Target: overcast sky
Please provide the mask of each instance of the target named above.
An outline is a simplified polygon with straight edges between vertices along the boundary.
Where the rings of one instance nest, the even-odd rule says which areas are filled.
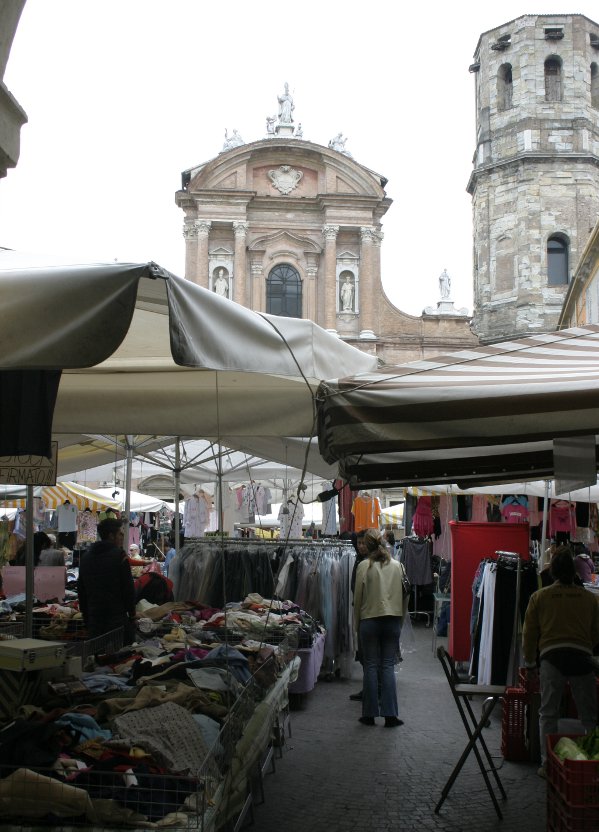
[[[403,310],[416,315],[439,299],[438,276],[446,267],[452,279],[452,295],[457,306],[472,307],[471,199],[465,191],[475,147],[473,77],[467,71],[480,34],[525,13],[544,12],[509,0],[500,3],[438,1],[400,5],[383,0],[366,3],[305,0],[300,3],[178,0],[27,0],[3,80],[30,117],[21,132],[22,148],[18,166],[0,181],[0,245],[26,251],[73,255],[86,259],[152,260],[180,275],[184,274],[183,214],[173,203],[182,171],[212,158],[222,150],[224,130],[236,128],[247,143],[265,137],[266,116],[277,112],[277,98],[287,80],[306,139],[324,145],[341,130],[354,159],[388,178],[387,194],[394,202],[384,219],[383,284],[390,299]],[[560,13],[577,12],[599,20],[597,0],[562,1]]]

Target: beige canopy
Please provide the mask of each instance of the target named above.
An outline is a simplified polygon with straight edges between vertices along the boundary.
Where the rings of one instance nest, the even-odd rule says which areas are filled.
[[[52,425],[53,434],[124,434],[221,438],[311,437],[315,414],[313,395],[321,379],[375,369],[376,359],[350,346],[308,320],[285,318],[256,313],[163,270],[153,263],[80,265],[38,263],[11,252],[0,252],[0,370],[62,370]]]

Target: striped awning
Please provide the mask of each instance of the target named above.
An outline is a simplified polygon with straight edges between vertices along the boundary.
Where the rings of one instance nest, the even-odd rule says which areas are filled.
[[[340,461],[340,473],[356,487],[366,487],[456,482],[470,484],[547,478],[554,475],[553,440],[561,437],[599,434],[599,326],[587,326],[468,350],[321,384],[318,393],[320,452],[328,462]]]
[[[81,510],[88,508],[93,511],[101,511],[108,508],[121,509],[120,501],[111,499],[93,490],[79,484],[71,482],[61,482],[53,486],[45,486],[42,491],[42,498],[46,509],[56,509],[67,500]]]

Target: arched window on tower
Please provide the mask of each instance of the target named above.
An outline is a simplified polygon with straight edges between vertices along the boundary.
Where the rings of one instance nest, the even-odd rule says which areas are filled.
[[[593,62],[590,67],[591,71],[591,103],[593,108],[599,109],[599,67],[597,63]]]
[[[291,266],[286,264],[280,264],[273,268],[267,278],[266,293],[266,312],[275,315],[302,318],[302,284],[298,271]]]
[[[510,109],[513,105],[513,93],[512,70],[511,64],[507,63],[502,65],[499,69],[497,80],[497,105],[499,111]]]
[[[562,90],[561,77],[562,63],[560,58],[554,56],[547,59],[544,65],[545,87],[545,100],[556,102],[562,100]]]
[[[568,244],[567,239],[563,236],[558,234],[550,237],[547,242],[547,265],[548,285],[562,285],[567,284],[569,280],[568,269]]]

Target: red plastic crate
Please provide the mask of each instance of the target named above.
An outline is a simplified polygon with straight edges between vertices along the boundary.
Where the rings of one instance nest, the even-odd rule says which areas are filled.
[[[503,757],[509,761],[526,761],[530,759],[530,753],[527,742],[527,728],[526,709],[529,702],[529,693],[523,688],[512,687],[506,689],[503,708],[502,727],[502,740],[501,749]]]
[[[567,805],[554,788],[548,783],[547,792],[547,832],[596,832],[599,827],[599,807],[576,807]]]
[[[519,686],[530,694],[539,693],[540,689],[539,675],[537,673],[532,682],[527,673],[526,668],[520,666],[519,671]]]
[[[552,750],[562,736],[568,736],[572,739],[577,740],[576,735],[548,735],[547,742],[547,757],[546,770],[548,783],[554,788],[558,795],[569,808],[584,808],[593,807],[599,810],[599,761],[581,761],[567,760],[561,761]]]

